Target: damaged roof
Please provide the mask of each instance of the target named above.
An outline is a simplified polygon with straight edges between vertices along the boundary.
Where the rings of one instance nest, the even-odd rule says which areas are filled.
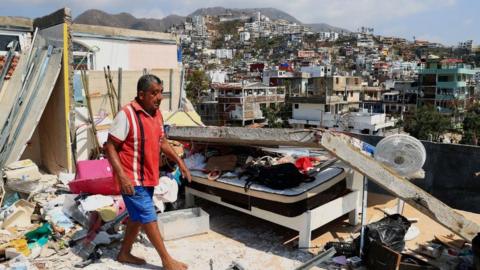
[[[4,16],[0,16],[0,29],[17,30],[29,31],[33,31],[33,20],[28,18],[20,17]]]

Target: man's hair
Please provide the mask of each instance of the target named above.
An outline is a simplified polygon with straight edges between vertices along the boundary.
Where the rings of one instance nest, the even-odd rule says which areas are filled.
[[[156,76],[151,74],[147,74],[140,77],[137,83],[137,94],[141,91],[146,91],[150,88],[152,84],[156,83],[157,84],[163,84],[162,80]]]

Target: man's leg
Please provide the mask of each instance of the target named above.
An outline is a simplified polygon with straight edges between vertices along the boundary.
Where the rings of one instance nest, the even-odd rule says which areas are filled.
[[[148,223],[142,225],[143,230],[147,235],[150,241],[156,249],[161,258],[164,270],[184,270],[188,268],[188,266],[181,262],[174,260],[167,251],[165,246],[156,221]]]
[[[135,264],[145,264],[146,262],[145,260],[132,255],[131,252],[133,244],[141,228],[141,222],[134,222],[129,218],[126,228],[123,243],[122,241],[122,246],[118,255],[117,260],[120,262]]]

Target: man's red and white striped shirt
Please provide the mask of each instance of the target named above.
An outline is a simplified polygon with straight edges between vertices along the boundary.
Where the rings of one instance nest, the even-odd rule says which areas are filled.
[[[165,136],[163,126],[163,118],[159,109],[152,115],[148,114],[136,101],[132,101],[121,109],[116,116],[109,131],[109,138],[121,145],[121,148],[118,154],[124,173],[131,179],[133,186],[154,186],[158,185],[161,148],[161,143]]]

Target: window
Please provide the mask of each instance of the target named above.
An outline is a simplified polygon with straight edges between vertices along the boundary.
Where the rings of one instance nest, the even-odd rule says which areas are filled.
[[[294,104],[294,109],[299,109],[299,104]]]
[[[11,43],[9,42],[15,41],[19,42],[19,38],[18,36],[10,35],[0,35],[0,51],[7,51],[10,49],[6,47]],[[20,51],[20,44],[18,44],[15,51]]]
[[[353,92],[350,92],[350,97],[353,97]]]
[[[448,76],[439,76],[438,79],[439,82],[448,82]]]
[[[335,78],[336,84],[339,84],[339,78],[337,77]]]

